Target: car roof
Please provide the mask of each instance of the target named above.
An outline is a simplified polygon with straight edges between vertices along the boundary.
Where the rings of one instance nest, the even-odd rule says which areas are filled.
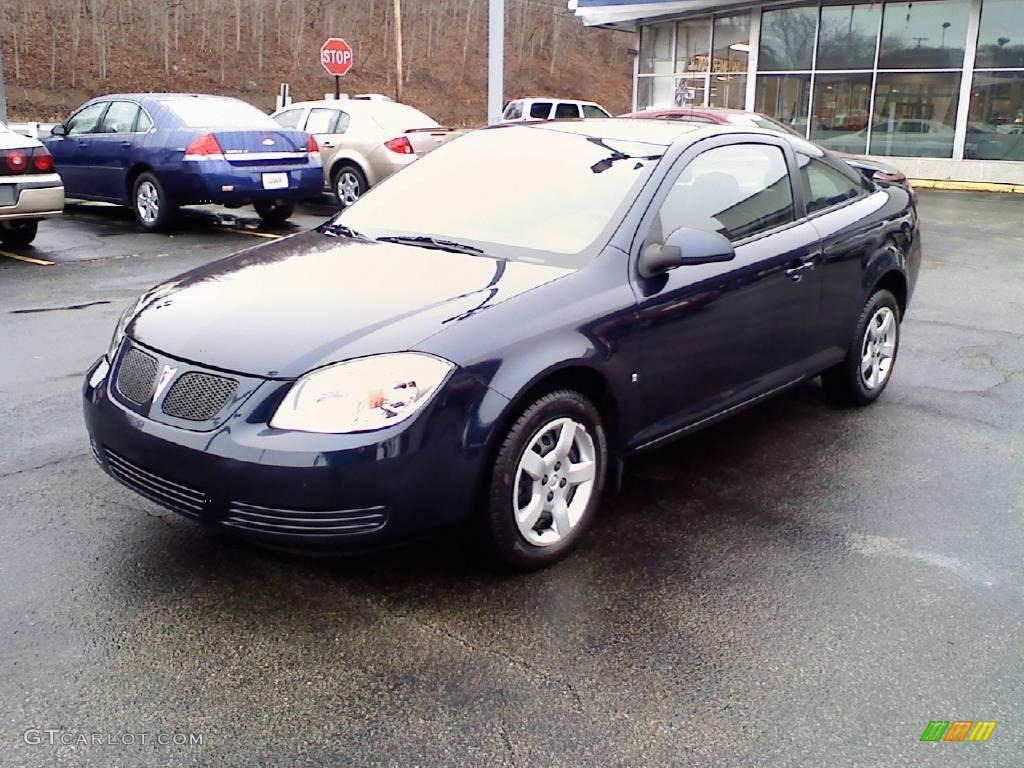
[[[663,116],[685,116],[689,115],[706,116],[751,115],[760,115],[758,113],[736,108],[712,107],[696,106],[692,107],[664,107],[650,108],[629,113],[622,117]]]
[[[112,100],[157,101],[181,100],[190,98],[241,101],[235,97],[212,94],[184,93],[146,92],[148,93],[114,93],[96,97],[90,101]]]
[[[412,109],[421,112],[418,108],[408,104],[400,102],[364,99],[330,99],[294,102],[278,110],[274,114],[289,109],[313,107],[342,109],[348,112],[369,112],[396,111]]]
[[[492,126],[485,130],[525,129],[530,130],[547,130],[568,133],[574,133],[600,139],[609,139],[629,141],[669,146],[683,136],[719,126],[703,126],[691,123],[658,121],[648,121],[618,118],[596,118],[584,120],[535,121],[506,123]]]
[[[520,97],[510,100],[510,102],[523,101],[546,101],[553,102],[557,101],[585,105],[600,106],[597,102],[573,98],[559,97],[538,97]]]

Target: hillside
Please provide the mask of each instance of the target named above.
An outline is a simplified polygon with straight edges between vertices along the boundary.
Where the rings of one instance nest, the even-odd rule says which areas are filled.
[[[90,96],[119,91],[196,91],[239,96],[269,111],[280,83],[289,82],[295,100],[317,98],[333,90],[333,81],[318,63],[319,46],[327,36],[344,36],[354,49],[355,66],[342,82],[343,91],[395,93],[392,0],[2,0],[0,23],[7,82],[8,110],[10,120],[56,120]],[[629,103],[632,38],[625,34],[586,29],[566,11],[565,0],[507,0],[505,96],[554,95],[597,100],[614,113],[625,111]],[[486,0],[402,0],[405,72],[405,99],[445,124],[480,125],[486,117]]]

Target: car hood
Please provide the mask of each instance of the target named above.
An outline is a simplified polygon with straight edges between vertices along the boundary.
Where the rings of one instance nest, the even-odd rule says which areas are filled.
[[[213,368],[269,378],[292,378],[321,365],[361,356],[409,349],[454,323],[463,322],[501,302],[570,272],[566,269],[345,237],[330,237],[315,230],[256,247],[182,275],[149,291],[141,300],[126,332],[136,341],[171,356]]]

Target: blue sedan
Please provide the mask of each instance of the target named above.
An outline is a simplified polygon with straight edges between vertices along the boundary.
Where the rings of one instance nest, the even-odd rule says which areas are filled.
[[[283,129],[267,115],[243,101],[226,97],[180,94],[119,94],[90,100],[51,130],[53,134],[44,141],[63,180],[67,197],[129,205],[145,230],[159,230],[170,224],[179,205],[217,204],[235,208],[252,203],[263,220],[276,225],[290,218],[297,200],[314,197],[321,193],[322,169],[318,146],[313,138],[303,131]]]
[[[881,396],[891,379],[922,255],[916,204],[907,188],[867,179],[835,156],[800,138],[758,129],[636,120],[591,120],[499,126],[465,135],[422,158],[319,228],[250,249],[155,286],[124,312],[106,353],[88,370],[83,405],[94,454],[107,473],[136,492],[183,515],[280,547],[361,547],[436,527],[473,521],[501,560],[517,568],[537,568],[566,555],[593,522],[605,486],[617,484],[625,458],[664,444],[819,375],[826,393],[841,403],[867,405]]]

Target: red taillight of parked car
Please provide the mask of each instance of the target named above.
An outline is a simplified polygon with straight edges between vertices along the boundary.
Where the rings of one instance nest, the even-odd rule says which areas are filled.
[[[315,138],[309,134],[307,142],[307,152],[312,155],[313,154],[319,154],[320,148]]]
[[[192,142],[187,148],[185,152],[186,159],[193,159],[209,158],[215,156],[223,156],[223,151],[219,143],[213,134],[205,134]]]
[[[398,154],[411,155],[415,153],[411,143],[408,138],[403,136],[384,142],[384,146],[388,148],[389,150]]]
[[[42,173],[48,173],[53,171],[54,167],[53,159],[49,152],[44,148],[40,147],[33,150],[32,157],[32,165],[35,171]]]
[[[12,173],[21,173],[27,170],[29,166],[29,154],[23,150],[11,150],[6,153],[6,166],[8,171]]]

